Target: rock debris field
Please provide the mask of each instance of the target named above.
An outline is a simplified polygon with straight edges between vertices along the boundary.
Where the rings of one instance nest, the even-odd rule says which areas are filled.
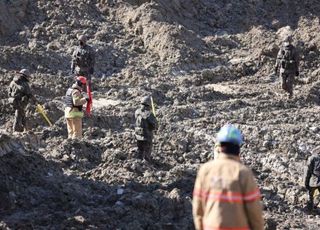
[[[215,133],[226,123],[236,124],[244,133],[245,143],[242,149],[242,161],[253,169],[261,190],[266,224],[265,229],[320,229],[320,215],[306,213],[307,193],[303,186],[303,175],[307,159],[320,143],[319,127],[320,97],[319,22],[320,2],[313,0],[300,1],[276,0],[265,1],[259,0],[197,0],[72,0],[17,0],[0,2],[0,78],[2,89],[0,93],[0,229],[111,229],[125,230],[182,229],[194,229],[191,210],[192,191],[197,170],[201,164],[212,158]],[[84,118],[84,140],[68,140],[63,110],[63,100],[65,92],[73,80],[70,70],[71,54],[76,42],[76,34],[86,34],[97,55],[96,66],[93,81],[93,116]],[[31,85],[36,98],[41,102],[54,125],[50,128],[35,111],[35,106],[30,104],[27,109],[29,131],[24,133],[12,133],[13,109],[8,105],[6,89],[16,70],[28,67],[32,72]],[[156,134],[151,163],[135,159],[136,150],[133,132],[134,124],[134,113],[143,95],[152,95],[157,106],[156,111],[160,126]],[[288,99],[280,89],[278,78],[271,77],[282,36],[287,31],[291,31],[300,56],[300,75],[296,80],[293,99]]]

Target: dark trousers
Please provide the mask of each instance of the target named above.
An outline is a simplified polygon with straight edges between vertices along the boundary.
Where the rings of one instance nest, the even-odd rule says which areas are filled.
[[[281,88],[287,92],[288,93],[289,93],[290,98],[293,94],[293,88],[294,78],[294,74],[282,73],[280,75],[281,84]]]
[[[152,141],[139,141],[138,139],[137,143],[138,151],[138,156],[140,159],[144,159],[149,161],[151,158],[152,145]]]
[[[26,127],[26,120],[25,113],[25,109],[20,107],[21,108],[16,108],[15,111],[15,115],[13,125],[13,131],[22,132],[23,132]]]

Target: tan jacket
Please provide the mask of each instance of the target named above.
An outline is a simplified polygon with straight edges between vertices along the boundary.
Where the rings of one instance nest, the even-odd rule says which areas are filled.
[[[193,215],[196,230],[260,230],[264,228],[264,223],[262,215],[262,206],[260,200],[260,192],[254,179],[252,171],[242,164],[238,157],[227,155],[220,152],[218,158],[203,165],[198,172],[193,193]]]
[[[73,89],[71,94],[73,103],[74,106],[81,106],[87,103],[86,99],[85,99],[81,93],[81,88],[75,84],[72,86],[72,90]],[[65,117],[68,118],[72,118],[81,117],[81,119],[84,115],[83,111],[80,111],[77,107],[68,107],[68,105],[65,109]]]

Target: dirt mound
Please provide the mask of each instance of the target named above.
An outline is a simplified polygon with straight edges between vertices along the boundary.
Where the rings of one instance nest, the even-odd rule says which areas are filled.
[[[14,229],[52,228],[109,229],[193,229],[191,210],[192,189],[197,170],[200,164],[212,159],[215,134],[224,123],[233,123],[239,126],[245,135],[245,144],[242,148],[242,160],[254,170],[262,192],[266,229],[318,229],[320,225],[318,216],[309,213],[304,209],[308,196],[303,186],[302,175],[308,157],[319,144],[319,66],[317,58],[319,54],[319,3],[313,0],[302,1],[260,1],[158,0],[152,1],[144,0],[38,1],[1,1],[0,6],[0,83],[6,87],[15,75],[14,71],[27,67],[32,71],[31,85],[33,91],[54,124],[51,128],[35,111],[35,105],[31,104],[27,109],[28,126],[32,130],[23,134],[11,133],[13,109],[9,106],[6,89],[0,91],[0,128],[4,131],[0,135],[0,210],[1,228]],[[68,141],[63,109],[64,94],[73,81],[70,71],[70,55],[76,42],[76,34],[86,34],[97,55],[93,86],[94,99],[92,116],[84,118],[84,139],[80,141]],[[134,125],[134,112],[144,95],[153,95],[160,127],[155,136],[152,163],[136,159],[136,145],[133,133]],[[300,75],[297,79],[293,99],[287,99],[279,86],[279,79],[271,74],[274,70],[275,58],[284,33],[290,30],[301,57]]]
[[[29,1],[30,0],[16,0],[18,1],[13,1],[9,2],[1,1],[0,4],[0,35],[10,35],[15,32],[22,27],[23,23],[27,15],[27,8]]]

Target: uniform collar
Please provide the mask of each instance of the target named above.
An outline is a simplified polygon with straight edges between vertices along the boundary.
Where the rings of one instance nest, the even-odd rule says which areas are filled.
[[[218,159],[230,159],[235,160],[240,162],[240,157],[239,156],[235,156],[227,154],[220,152],[218,154]]]

